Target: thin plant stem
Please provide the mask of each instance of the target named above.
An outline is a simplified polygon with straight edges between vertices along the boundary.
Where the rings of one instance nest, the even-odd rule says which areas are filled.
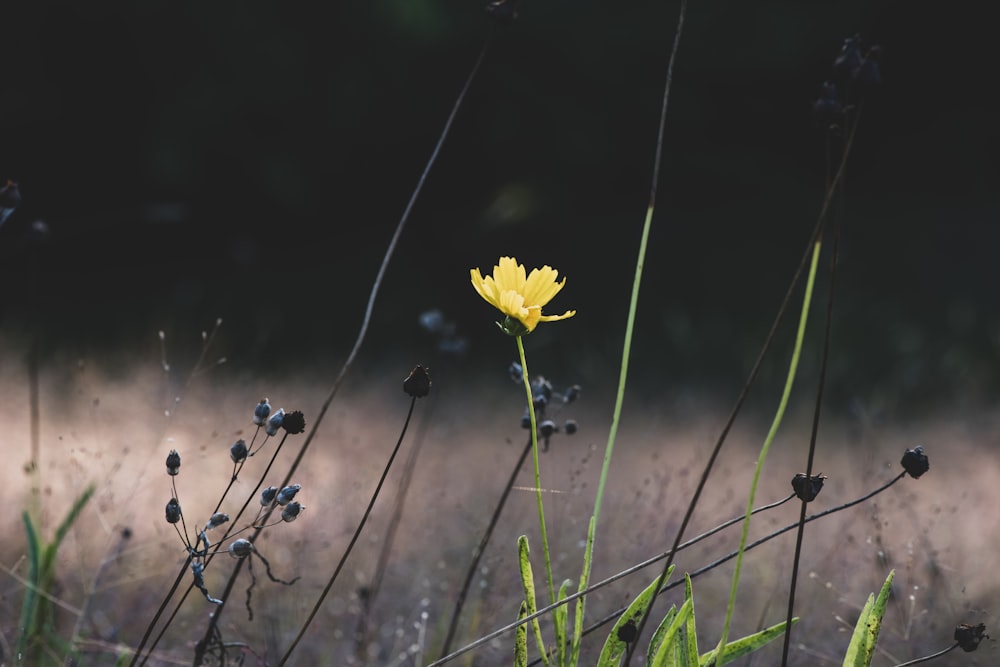
[[[550,602],[555,602],[556,600],[543,504],[540,474],[537,434],[537,425],[532,392],[523,344],[522,335],[515,336],[520,359],[522,378],[527,397],[528,409],[530,416],[530,425],[532,445],[532,452],[535,488],[541,536],[545,563],[546,577]]]
[[[532,450],[533,440],[529,437],[506,484],[485,532],[475,550],[464,581],[459,593],[452,615],[446,637],[441,650],[441,657],[447,655],[456,632],[459,619],[473,578],[486,547],[490,539],[518,475],[528,454]]]
[[[784,388],[775,417],[763,444],[756,464],[748,498],[747,508],[740,541],[726,614],[720,639],[717,649],[718,664],[724,664],[725,651],[727,647],[726,643],[734,611],[744,551],[750,527],[753,504],[761,472],[770,447],[782,422],[794,382],[803,344],[811,299],[814,288],[816,271],[822,243],[818,238],[813,245],[813,254],[807,279],[798,328]]]
[[[805,474],[807,482],[811,481],[818,435],[818,430],[826,375],[829,359],[836,270],[838,260],[839,226],[835,226],[830,262],[828,291],[822,353],[817,384],[817,393],[815,402]],[[801,503],[799,527],[797,531],[790,583],[785,630],[783,640],[782,667],[786,667],[789,654],[795,598],[808,502],[804,498]]]
[[[394,460],[399,450],[411,419],[417,397],[412,397],[410,407],[403,428],[364,513],[345,551],[306,620],[302,625],[297,635],[285,652],[279,663],[279,667],[286,664],[288,660],[314,619],[325,600],[360,536],[369,517]]]
[[[376,598],[380,590],[406,503],[409,489],[419,454],[425,439],[426,432],[435,403],[432,402],[425,412],[407,459],[404,464],[393,503],[393,507],[374,571],[368,589],[359,623],[357,646],[366,641]]]
[[[957,641],[956,643],[942,650],[929,655],[918,658],[896,665],[896,667],[908,667],[922,663],[927,662],[942,656],[956,648],[960,645]]]

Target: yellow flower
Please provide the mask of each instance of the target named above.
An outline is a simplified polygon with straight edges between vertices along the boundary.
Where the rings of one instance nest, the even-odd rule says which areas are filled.
[[[507,316],[500,328],[510,335],[518,335],[532,332],[539,322],[565,319],[574,316],[576,311],[567,311],[561,315],[542,315],[542,309],[564,286],[566,279],[556,283],[558,272],[548,265],[533,269],[527,277],[525,267],[511,257],[501,257],[491,276],[483,277],[478,268],[471,269],[471,280],[476,291],[487,301]]]

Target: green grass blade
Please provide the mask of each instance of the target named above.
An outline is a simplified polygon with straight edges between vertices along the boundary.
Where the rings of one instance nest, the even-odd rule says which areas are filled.
[[[30,516],[27,512],[23,512],[22,516],[25,526],[27,546],[28,577],[27,578],[31,585],[26,587],[21,609],[20,628],[17,651],[17,655],[23,655],[27,652],[29,641],[38,634],[37,622],[38,594],[40,580],[40,564],[41,556],[38,535]]]
[[[628,636],[629,630],[622,630],[626,625],[631,625],[633,631],[644,615],[652,601],[654,593],[667,581],[674,568],[672,564],[665,576],[659,576],[634,599],[618,619],[610,631],[598,660],[597,667],[616,667],[622,655],[626,652],[628,645],[621,637]]]
[[[882,587],[869,616],[867,627],[868,637],[865,660],[865,666],[868,667],[871,663],[879,635],[882,622],[891,592],[892,582],[894,578],[895,571],[893,568],[888,575]]]
[[[516,627],[515,642],[515,648],[514,667],[527,667],[527,624],[525,623]],[[518,616],[519,621],[527,617],[527,605],[523,600],[520,605]]]
[[[650,663],[650,667],[697,667],[697,663],[689,665],[681,636],[684,625],[693,612],[693,600],[689,598],[681,606],[664,633],[655,655]]]
[[[537,610],[535,588],[529,555],[529,550],[527,537],[523,535],[518,538],[519,565],[527,613],[532,616]],[[549,659],[538,619],[534,618],[530,623],[535,636],[542,659],[545,664],[549,666]]]
[[[864,662],[865,644],[868,636],[867,631],[867,625],[872,608],[874,605],[874,594],[870,594],[860,614],[847,650],[845,654],[844,667],[859,667],[865,664]]]
[[[895,571],[891,570],[887,577],[876,600],[874,594],[870,594],[858,620],[844,659],[844,667],[870,667],[890,593]]]
[[[662,643],[668,629],[677,613],[677,609],[676,605],[672,605],[659,625],[653,635],[648,646],[647,653],[647,664],[652,664],[657,651]]]
[[[567,651],[567,637],[568,605],[562,605],[557,607],[553,611],[553,616],[557,655],[556,660],[556,664],[563,667],[566,665]],[[569,588],[572,584],[572,580],[566,579],[559,588],[557,595],[559,602],[567,597]]]
[[[91,483],[77,498],[67,515],[57,528],[54,538],[47,548],[53,551],[53,553],[57,552],[62,542],[69,530],[78,518],[87,503],[96,491],[96,485]]]
[[[584,627],[584,617],[586,596],[579,596],[576,602],[574,620],[573,645],[569,665],[578,665]],[[585,590],[589,582],[591,568],[596,520],[596,516],[591,516],[588,527],[587,542],[584,555],[584,559],[578,591]]]
[[[685,600],[691,602],[691,611],[684,623],[680,631],[681,649],[684,655],[684,662],[682,663],[691,667],[696,667],[700,664],[697,640],[694,609],[693,590],[691,579],[689,574],[685,573]]]
[[[725,655],[721,664],[728,664],[760,648],[766,644],[782,636],[786,628],[787,623],[783,622],[773,625],[758,632],[727,643]],[[714,667],[716,663],[717,648],[700,657],[699,664],[703,667]],[[792,619],[792,623],[798,623],[798,617]]]

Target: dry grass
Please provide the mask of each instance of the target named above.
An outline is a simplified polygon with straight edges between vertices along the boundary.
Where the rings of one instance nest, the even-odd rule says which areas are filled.
[[[184,378],[168,378],[152,359],[78,359],[56,355],[46,360],[41,371],[41,465],[43,533],[48,535],[74,497],[92,480],[100,488],[60,552],[58,598],[77,610],[87,605],[81,635],[98,643],[135,645],[185,558],[182,544],[162,515],[171,487],[163,463],[168,449],[179,449],[184,463],[176,481],[187,520],[204,523],[232,471],[227,447],[253,430],[250,418],[256,400],[268,395],[275,407],[303,410],[310,425],[336,368],[318,368],[273,379],[224,366],[199,377],[172,403]],[[855,498],[896,475],[904,448],[925,445],[932,471],[919,480],[907,478],[871,501],[808,526],[793,641],[793,665],[839,665],[856,615],[868,593],[877,590],[889,569],[896,568],[895,591],[874,665],[890,665],[946,647],[957,622],[986,623],[991,630],[998,587],[993,569],[1000,530],[994,520],[1000,464],[988,454],[1000,434],[995,414],[924,414],[919,420],[887,418],[877,425],[833,412],[821,430],[816,468],[830,477],[813,509],[822,510]],[[495,377],[463,378],[461,388],[437,382],[433,396],[420,403],[397,466],[343,575],[295,655],[294,664],[351,665],[427,664],[437,654],[465,568],[527,435],[519,426],[523,390],[508,383],[501,371]],[[273,664],[299,628],[351,536],[402,425],[409,402],[400,385],[409,368],[372,368],[353,374],[333,406],[296,479],[306,511],[297,522],[269,529],[258,545],[280,578],[303,577],[292,589],[261,580],[255,589],[253,622],[244,608],[245,572],[221,623],[224,639],[244,642]],[[725,413],[701,397],[679,400],[677,393],[629,395],[599,528],[592,581],[604,578],[667,549]],[[580,421],[579,434],[558,434],[541,460],[556,579],[578,579],[585,533],[609,422],[611,399],[599,386],[563,413]],[[515,489],[474,584],[456,645],[507,624],[517,612],[516,537],[528,533],[541,564],[533,493]],[[693,520],[690,537],[741,513],[768,413],[740,419]],[[794,532],[749,552],[741,583],[734,637],[784,619]],[[23,576],[24,539],[19,512],[29,504],[29,478],[21,467],[29,455],[28,412],[8,408],[2,490],[3,566]],[[371,582],[407,453],[419,439],[421,448],[381,590],[373,601],[371,633],[363,647],[353,640],[362,610],[359,591]],[[792,475],[804,468],[810,408],[804,404],[788,420],[773,448],[758,496],[762,504],[786,496]],[[191,595],[159,646],[155,664],[188,664],[212,608],[200,595]],[[699,630],[706,648],[718,637],[731,573],[728,563],[694,580]],[[659,571],[654,567],[595,592],[588,599],[588,620],[597,621],[625,604]],[[737,546],[736,526],[677,556],[678,571],[692,571]],[[4,573],[0,613],[5,652],[14,643],[22,585]],[[0,366],[0,397],[7,406],[26,405],[26,376],[16,362]],[[458,660],[456,664],[509,664],[512,644],[506,637]],[[787,504],[756,519],[751,538],[797,520],[798,505]],[[234,512],[266,463],[263,456],[251,460],[223,510]],[[995,664],[994,644],[987,641],[976,654],[951,655],[939,664]],[[213,563],[206,578],[210,591],[220,590],[233,562],[226,558]],[[303,436],[296,436],[266,483],[277,484]],[[770,647],[743,664],[774,665],[781,647]],[[594,661],[604,630],[589,637],[584,662]],[[108,654],[85,653],[87,664],[110,664]],[[77,619],[66,610],[61,617],[67,633]],[[7,359],[19,359],[20,349],[9,343]],[[124,544],[119,535],[126,526],[133,536]],[[518,484],[531,485],[527,468]]]

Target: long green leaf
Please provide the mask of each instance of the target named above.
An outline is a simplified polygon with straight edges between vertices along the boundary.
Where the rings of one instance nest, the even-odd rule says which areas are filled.
[[[566,666],[567,640],[568,605],[560,605],[553,610],[553,616],[557,653],[556,664],[562,667]],[[562,601],[567,597],[569,588],[572,584],[572,580],[566,579],[563,582],[558,591],[557,600]]]
[[[527,537],[523,535],[518,538],[519,564],[522,583],[525,598],[525,602],[528,615],[532,615],[537,611],[537,607],[534,582],[529,556],[529,550]],[[542,659],[545,664],[549,666],[549,659],[538,618],[534,618],[530,623],[535,636]]]
[[[569,664],[574,666],[578,664],[584,628],[585,596],[581,595],[577,599],[575,608],[573,644]],[[580,578],[579,592],[585,590],[589,582],[590,577],[596,520],[596,516],[591,516],[588,526],[587,543],[584,555],[584,561]]]
[[[845,654],[844,667],[859,667],[864,664],[863,657],[867,635],[866,629],[871,610],[874,604],[874,594],[870,594],[860,614],[855,626],[850,643]]]
[[[666,581],[672,573],[675,566],[671,565],[665,576],[659,576],[640,593],[630,604],[619,618],[609,633],[597,663],[597,667],[617,667],[620,658],[628,648],[628,644],[624,639],[634,640],[636,627],[648,609],[654,594]]]
[[[39,597],[38,593],[40,582],[40,548],[38,535],[29,514],[25,511],[22,516],[25,527],[27,545],[28,577],[31,586],[25,587],[25,596],[22,603],[17,655],[24,655],[28,648],[29,639],[37,635],[37,610]]]
[[[689,574],[685,572],[685,599],[691,601],[691,612],[688,616],[680,632],[682,650],[684,655],[684,664],[692,667],[696,667],[700,664],[697,640],[694,609],[693,590],[691,579]]]
[[[729,664],[737,659],[750,653],[781,636],[785,633],[786,625],[784,621],[755,633],[727,643],[725,655],[720,665]],[[703,667],[714,667],[716,663],[717,648],[699,657],[699,664]],[[796,617],[792,619],[792,624],[796,623],[800,620]]]
[[[681,633],[685,623],[693,612],[693,600],[688,597],[682,605],[666,630],[654,657],[650,664],[651,667],[697,667],[697,664],[689,665],[683,644]]]
[[[676,605],[672,605],[655,631],[648,646],[647,655],[647,664],[651,664],[659,647],[662,643],[663,639],[673,620],[677,613],[677,609]]]
[[[844,667],[869,667],[871,663],[891,589],[891,585],[895,571],[891,570],[881,589],[877,599],[871,593],[858,619],[843,661]]]
[[[515,636],[515,652],[514,663],[515,667],[527,667],[527,624],[517,625]],[[527,605],[523,600],[520,605],[518,616],[519,621],[527,617]]]

